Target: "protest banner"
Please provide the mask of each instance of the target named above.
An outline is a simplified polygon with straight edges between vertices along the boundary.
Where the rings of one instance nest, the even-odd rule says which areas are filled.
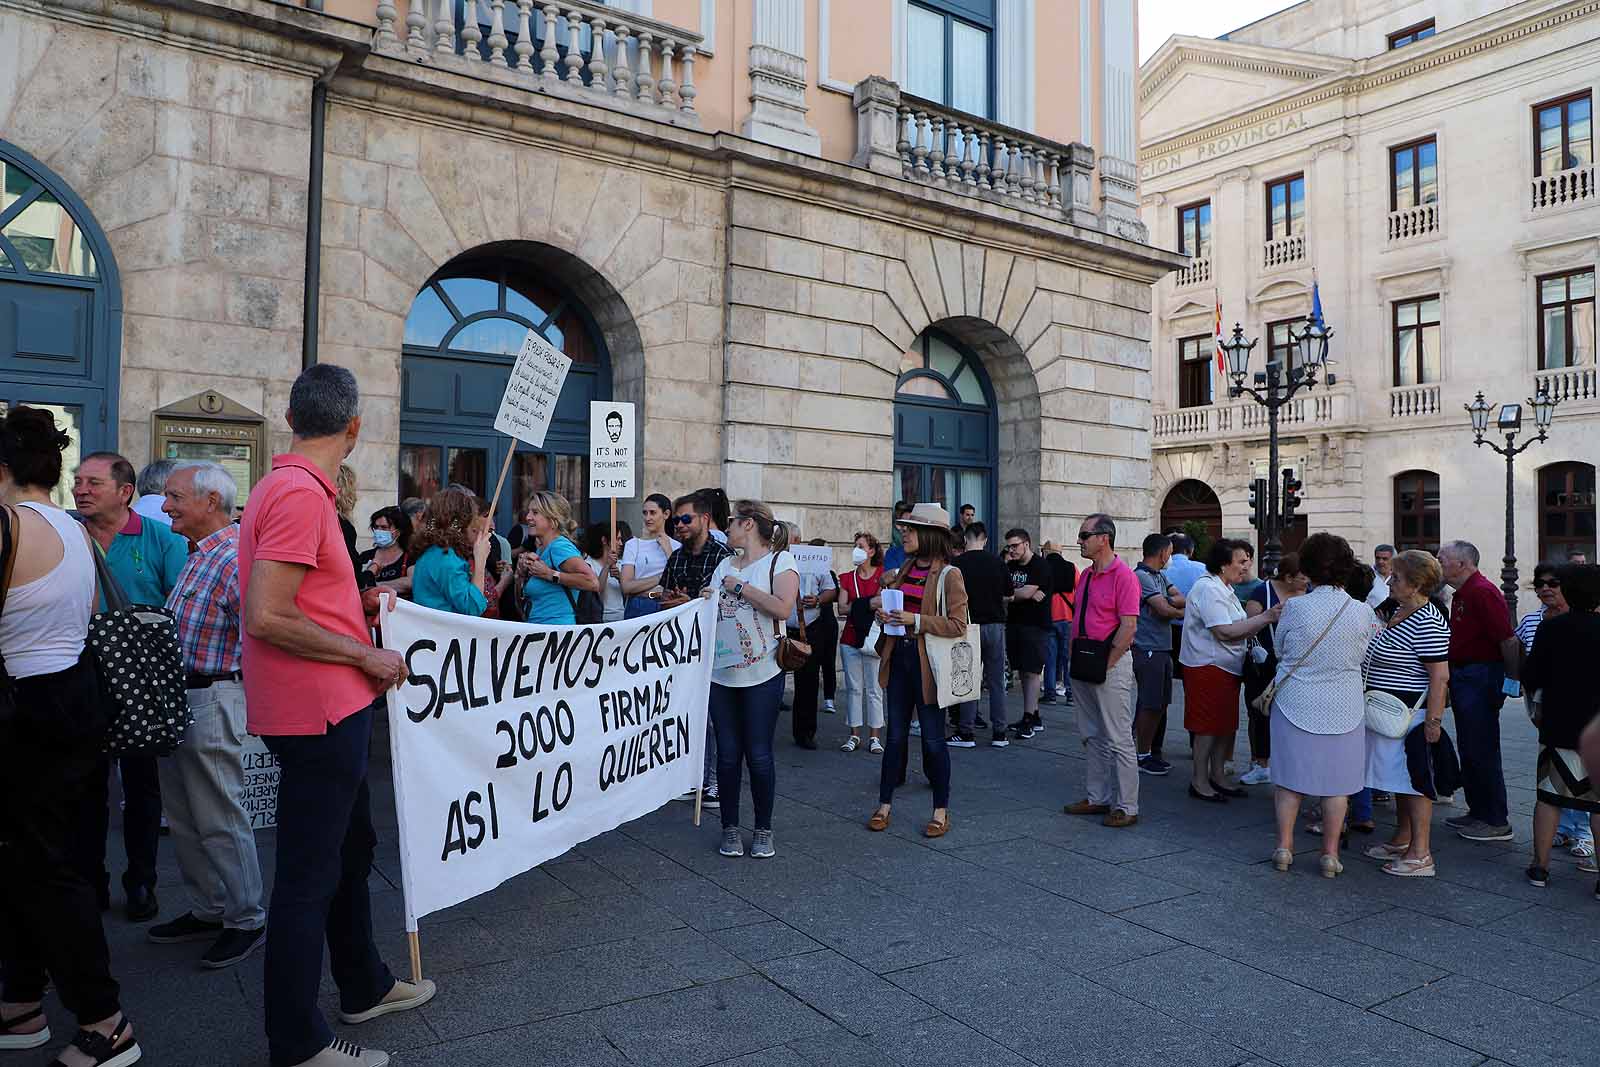
[[[833,562],[833,551],[829,546],[793,545],[788,550],[794,558],[801,574],[817,576],[823,576],[831,573]]]
[[[387,695],[407,930],[416,933],[418,918],[483,893],[590,838],[651,811],[701,784],[715,621],[715,603],[698,598],[685,606],[632,620],[587,626],[540,626],[464,617],[403,602],[382,615],[383,645],[404,655],[410,678]]]
[[[496,430],[513,438],[496,483],[490,514],[494,514],[515,450],[515,443],[519,440],[538,448],[543,445],[572,361],[533,330],[529,328],[511,371],[494,424]]]
[[[260,737],[247,735],[241,748],[241,760],[243,776],[239,799],[253,831],[275,827],[278,793],[281,771],[277,758],[267,747]]]

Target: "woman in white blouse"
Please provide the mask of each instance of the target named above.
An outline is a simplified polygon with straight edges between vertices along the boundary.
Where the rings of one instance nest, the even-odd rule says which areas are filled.
[[[660,578],[672,553],[679,547],[679,543],[668,535],[667,523],[673,512],[672,501],[663,494],[655,493],[646,497],[642,509],[644,534],[627,542],[620,560],[620,585],[625,598],[625,618],[634,618],[660,611]]]
[[[1271,858],[1276,870],[1287,870],[1293,862],[1294,827],[1304,796],[1322,797],[1322,817],[1326,828],[1320,865],[1322,875],[1331,879],[1344,871],[1337,854],[1349,796],[1364,788],[1366,755],[1362,666],[1367,647],[1379,625],[1373,610],[1364,603],[1353,600],[1344,587],[1357,564],[1349,544],[1336,534],[1316,533],[1300,549],[1301,569],[1312,585],[1308,594],[1286,602],[1275,635],[1279,663],[1270,724],[1278,844]]]

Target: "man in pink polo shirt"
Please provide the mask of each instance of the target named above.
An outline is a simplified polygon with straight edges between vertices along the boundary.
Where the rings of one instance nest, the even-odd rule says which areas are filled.
[[[1075,605],[1077,616],[1073,631],[1073,645],[1105,645],[1105,677],[1098,681],[1071,673],[1078,712],[1079,731],[1086,745],[1086,798],[1063,808],[1067,814],[1104,815],[1103,824],[1118,829],[1137,823],[1139,776],[1133,732],[1134,675],[1132,659],[1128,654],[1134,640],[1140,608],[1140,586],[1136,574],[1115,554],[1115,523],[1104,513],[1087,516],[1078,535],[1081,555],[1093,565],[1080,575]]]
[[[373,717],[383,694],[407,675],[401,654],[373,647],[364,606],[334,506],[336,471],[354,447],[360,428],[358,387],[349,369],[321,363],[305,370],[292,386],[287,420],[294,434],[290,453],[274,457],[272,472],[253,488],[242,521],[238,547],[240,595],[244,606],[242,664],[250,733],[261,735],[282,766],[277,815],[277,872],[268,915],[264,970],[265,1023],[272,1067],[385,1067],[389,1055],[336,1038],[317,1003],[326,939],[345,1024],[352,1024],[422,1005],[434,996],[434,982],[398,982],[380,957],[373,938],[367,880],[376,843],[366,773]]]

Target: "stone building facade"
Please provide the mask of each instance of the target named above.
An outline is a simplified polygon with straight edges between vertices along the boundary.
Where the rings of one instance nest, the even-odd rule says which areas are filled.
[[[1534,432],[1529,399],[1543,389],[1558,401],[1549,438],[1517,459],[1513,495],[1515,544],[1525,579],[1532,560],[1595,550],[1595,461],[1600,448],[1600,392],[1596,389],[1594,292],[1600,228],[1592,114],[1600,47],[1600,4],[1575,0],[1416,2],[1409,0],[1309,0],[1214,41],[1176,36],[1143,66],[1140,91],[1144,217],[1157,243],[1192,255],[1189,265],[1157,285],[1154,315],[1154,493],[1163,523],[1194,520],[1249,539],[1249,483],[1266,473],[1266,420],[1253,402],[1227,400],[1225,380],[1213,370],[1213,322],[1219,302],[1225,331],[1239,321],[1258,343],[1252,370],[1261,370],[1275,330],[1308,314],[1315,285],[1330,326],[1336,385],[1302,394],[1285,413],[1283,461],[1304,479],[1304,524],[1289,540],[1321,528],[1341,533],[1366,552],[1379,543],[1434,549],[1442,538],[1475,541],[1492,571],[1505,543],[1505,464],[1487,448],[1475,448],[1466,406],[1481,390],[1491,404],[1523,404],[1524,440]]]
[[[883,75],[917,57],[854,55],[855,20],[988,17],[996,62],[1034,5],[974,0],[850,5],[759,0],[753,22],[724,2],[492,4],[329,4],[326,11],[255,0],[0,0],[1,313],[14,328],[0,343],[0,401],[56,405],[84,448],[118,447],[137,464],[157,453],[221,455],[246,477],[288,440],[282,417],[290,382],[310,359],[351,366],[364,388],[359,514],[454,479],[490,492],[508,443],[490,429],[511,356],[531,327],[575,361],[545,449],[517,452],[502,527],[531,488],[553,486],[598,515],[584,491],[589,399],[638,404],[641,489],[673,494],[708,484],[767,500],[811,535],[846,544],[858,528],[885,533],[896,496],[978,503],[984,518],[1064,539],[1084,512],[1106,509],[1141,534],[1150,521],[1150,283],[1182,261],[1149,245],[1131,207],[1130,163],[1084,145],[1127,109],[1075,106],[1043,135],[912,96]],[[1132,22],[1089,2],[1045,13],[1082,27],[1082,80],[1098,105],[1107,70],[1131,72]],[[260,448],[214,427],[259,416]]]

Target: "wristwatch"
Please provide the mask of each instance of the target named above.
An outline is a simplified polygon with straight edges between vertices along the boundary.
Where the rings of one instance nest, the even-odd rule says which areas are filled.
[[[744,584],[737,581],[733,589],[733,594],[738,598],[743,599],[743,594]]]

